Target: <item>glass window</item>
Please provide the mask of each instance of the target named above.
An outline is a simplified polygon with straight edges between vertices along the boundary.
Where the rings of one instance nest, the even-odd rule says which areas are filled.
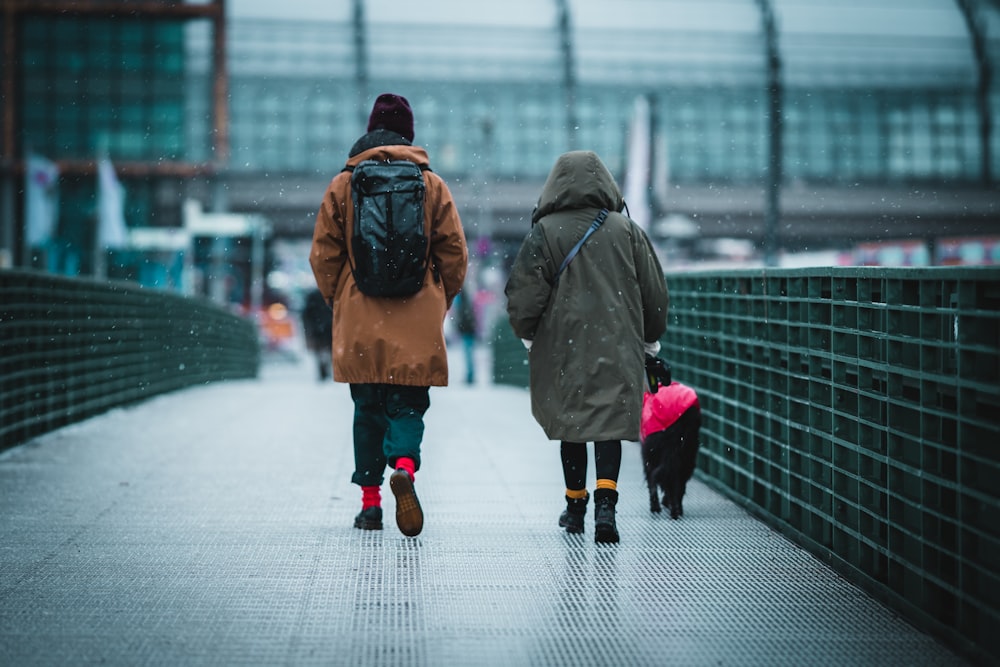
[[[187,94],[178,64],[183,62],[182,23],[177,21],[150,22],[127,19],[90,18],[56,19],[29,16],[23,22],[24,35],[37,39],[38,54],[58,53],[58,60],[42,57],[21,61],[25,93],[21,112],[27,136],[42,143],[32,145],[36,150],[63,158],[92,159],[96,150],[109,150],[112,158],[143,160],[186,159],[174,152],[183,145],[187,130],[183,111]],[[202,138],[207,143],[207,131]]]
[[[859,167],[857,173],[858,177],[864,180],[876,179],[885,173],[885,156],[886,152],[884,138],[881,128],[881,106],[879,100],[871,93],[860,95],[857,100],[857,105],[854,110],[857,115],[855,120],[859,135],[858,140]]]

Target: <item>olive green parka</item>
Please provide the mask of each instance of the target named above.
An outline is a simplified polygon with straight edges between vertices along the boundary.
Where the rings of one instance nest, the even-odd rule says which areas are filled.
[[[638,441],[644,384],[644,343],[656,343],[665,331],[668,297],[663,271],[648,237],[640,227],[624,214],[621,190],[599,157],[591,151],[573,151],[560,156],[548,177],[532,217],[533,225],[516,256],[505,290],[510,324],[518,337],[532,342],[529,352],[532,413],[549,439],[574,442],[613,440]],[[566,255],[586,231],[602,208],[611,211],[604,222],[588,239],[554,285],[554,276]]]

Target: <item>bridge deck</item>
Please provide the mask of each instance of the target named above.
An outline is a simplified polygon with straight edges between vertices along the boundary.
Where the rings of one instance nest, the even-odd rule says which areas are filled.
[[[392,521],[393,499],[385,486],[386,529],[378,533],[352,529],[360,492],[350,484],[352,405],[345,385],[318,384],[305,365],[269,363],[260,380],[215,384],[166,395],[68,427],[0,455],[0,665],[92,664],[557,665],[962,665],[963,660],[883,607],[809,555],[701,483],[693,483],[681,521],[649,514],[637,445],[626,442],[620,486],[620,546],[594,545],[591,514],[584,537],[567,535],[555,525],[564,500],[558,452],[532,420],[526,391],[483,384],[432,390],[424,455],[416,486],[426,514],[425,531],[417,538],[402,537]]]

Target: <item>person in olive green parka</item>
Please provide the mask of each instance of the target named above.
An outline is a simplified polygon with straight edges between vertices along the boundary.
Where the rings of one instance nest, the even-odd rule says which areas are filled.
[[[560,156],[548,177],[532,217],[532,227],[516,255],[505,290],[510,325],[528,348],[532,413],[549,439],[560,441],[567,505],[558,523],[572,533],[582,532],[589,494],[586,490],[587,442],[594,442],[597,479],[595,494],[595,541],[619,542],[615,516],[622,440],[638,441],[646,355],[655,355],[666,328],[668,293],[663,271],[647,234],[623,212],[624,204],[620,189],[601,159],[592,151],[573,151]],[[609,210],[606,219],[589,238],[556,281],[556,273],[567,254],[583,236],[602,208]]]

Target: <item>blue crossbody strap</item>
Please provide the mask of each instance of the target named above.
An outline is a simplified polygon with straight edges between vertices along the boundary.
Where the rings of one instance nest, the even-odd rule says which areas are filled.
[[[580,250],[584,243],[603,223],[607,216],[609,211],[606,209],[602,209],[589,227],[584,235],[569,252],[564,259],[555,275],[553,283],[557,283],[561,274]]]

